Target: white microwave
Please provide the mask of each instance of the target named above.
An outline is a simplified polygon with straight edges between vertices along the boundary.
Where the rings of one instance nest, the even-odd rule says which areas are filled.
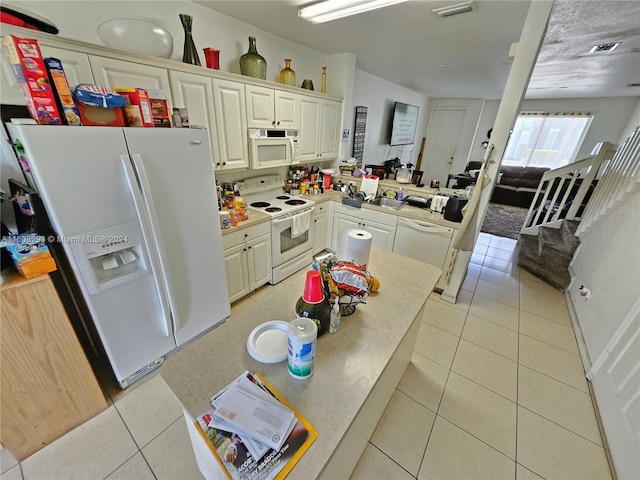
[[[299,164],[300,159],[299,146],[299,131],[294,129],[259,129],[251,128],[249,131],[249,142],[251,166],[254,169],[258,169]]]

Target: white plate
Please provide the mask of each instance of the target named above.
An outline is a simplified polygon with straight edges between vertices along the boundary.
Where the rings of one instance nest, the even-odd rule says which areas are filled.
[[[247,349],[249,354],[256,360],[263,363],[276,363],[287,359],[288,341],[288,330],[289,322],[275,320],[263,323],[254,329],[249,336],[247,340]]]
[[[172,36],[168,31],[156,24],[146,20],[121,18],[107,21],[98,26],[97,32],[104,45],[111,48],[128,51],[132,51],[152,56],[167,58],[171,57],[173,50],[173,40]]]

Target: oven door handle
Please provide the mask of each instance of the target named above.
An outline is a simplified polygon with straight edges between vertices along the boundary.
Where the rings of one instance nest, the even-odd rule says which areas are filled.
[[[287,218],[277,219],[272,220],[273,224],[279,224],[290,221],[292,217],[285,217]]]

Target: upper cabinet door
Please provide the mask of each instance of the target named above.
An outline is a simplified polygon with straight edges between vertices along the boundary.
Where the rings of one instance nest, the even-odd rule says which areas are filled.
[[[212,85],[210,77],[203,76],[177,71],[169,71],[171,83],[171,94],[173,98],[174,106],[180,108],[187,108],[188,112],[190,125],[201,126],[208,129],[212,150],[214,167],[219,168],[221,164],[218,148],[218,142]]]
[[[248,128],[276,128],[274,102],[275,92],[273,89],[251,85],[245,85],[246,94],[247,116]]]
[[[297,94],[269,88],[252,85],[246,85],[245,90],[246,91],[248,126],[251,128],[300,129],[300,96]]]
[[[275,90],[275,108],[276,128],[295,129],[300,129],[300,96],[301,95],[279,90]]]
[[[96,84],[110,88],[128,88],[159,89],[163,91],[167,97],[170,111],[172,107],[171,96],[171,91],[168,72],[166,69],[103,57],[95,56],[90,56],[89,59]]]
[[[319,138],[319,152],[321,159],[337,158],[339,149],[339,130],[341,114],[341,103],[329,100],[323,100],[321,108],[321,132]]]
[[[233,81],[212,79],[214,96],[214,103],[216,115],[216,123],[221,164],[221,169],[229,169],[248,168],[249,164],[248,151],[248,133],[244,84]]]
[[[41,52],[44,58],[51,57],[59,59],[62,62],[67,80],[72,91],[78,84],[83,83],[93,84],[94,81],[88,57],[86,54],[73,51],[50,47],[41,45]],[[26,100],[18,85],[11,66],[3,54],[0,65],[2,77],[0,93],[0,100],[2,104],[26,105]]]
[[[319,98],[302,96],[300,99],[300,109],[301,113],[300,118],[300,162],[317,160],[317,145],[320,107],[321,103]]]

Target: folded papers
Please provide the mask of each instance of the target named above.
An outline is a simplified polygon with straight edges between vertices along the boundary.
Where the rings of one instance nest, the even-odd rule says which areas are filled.
[[[260,377],[246,371],[210,399],[213,406],[197,418],[196,425],[229,479],[267,480],[284,478],[317,436],[317,431],[302,417]]]

